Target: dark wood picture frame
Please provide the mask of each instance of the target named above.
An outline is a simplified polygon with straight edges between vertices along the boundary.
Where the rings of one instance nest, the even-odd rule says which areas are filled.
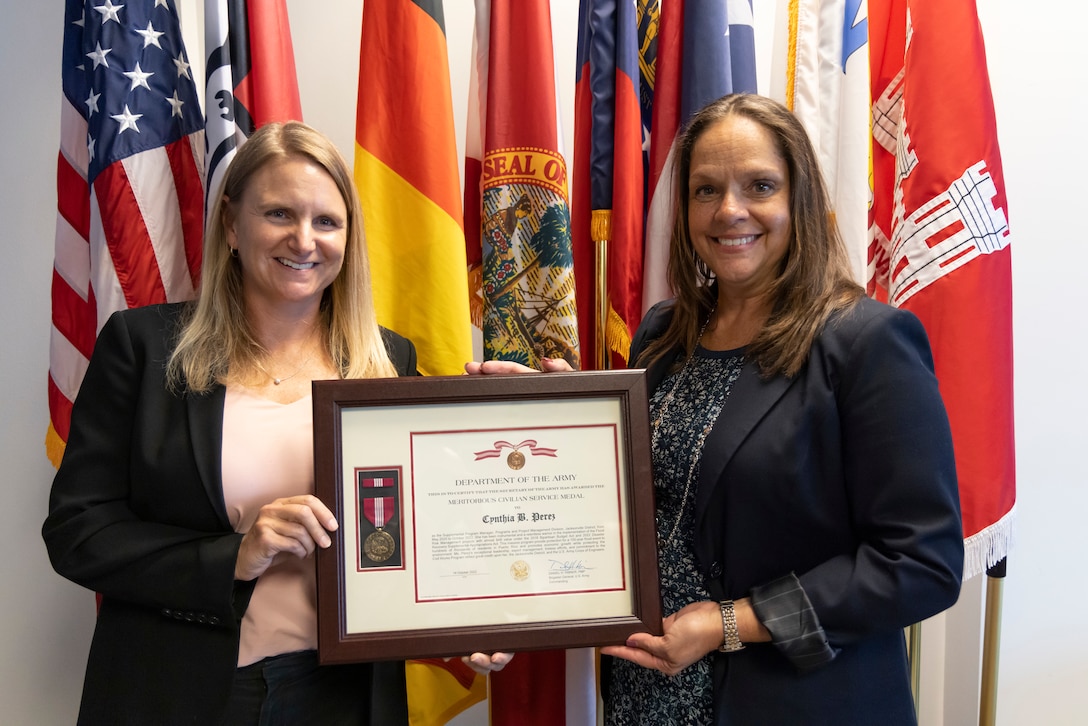
[[[315,493],[334,513],[341,527],[333,535],[333,546],[317,552],[319,660],[323,663],[336,663],[441,657],[483,652],[576,648],[623,643],[630,634],[641,631],[661,634],[662,613],[658,574],[647,391],[643,370],[540,374],[403,378],[369,380],[317,381],[313,382]],[[353,550],[350,524],[345,521],[345,493],[355,491],[345,480],[343,417],[361,409],[365,415],[407,410],[425,426],[428,410],[457,415],[461,407],[501,404],[503,408],[528,404],[560,405],[577,424],[580,403],[591,399],[603,400],[620,412],[616,421],[606,422],[617,430],[617,499],[621,501],[619,524],[624,562],[622,597],[630,603],[622,611],[584,617],[430,627],[427,622],[412,622],[411,627],[348,630],[348,609],[369,606],[371,595],[348,597],[346,559],[359,556]],[[412,517],[415,505],[409,486],[399,494],[400,516]],[[388,609],[420,607],[418,600],[388,603],[389,592],[380,593]],[[413,569],[413,556],[404,556],[400,569]],[[404,480],[412,480],[411,462],[404,462]],[[443,604],[429,602],[421,606],[433,612]],[[520,598],[512,597],[502,604],[508,609]],[[577,601],[566,599],[567,608],[578,607]],[[543,596],[559,598],[565,594]]]

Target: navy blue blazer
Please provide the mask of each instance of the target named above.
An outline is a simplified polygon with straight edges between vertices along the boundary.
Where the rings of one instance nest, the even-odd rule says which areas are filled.
[[[831,320],[815,341],[808,360],[796,376],[762,379],[750,360],[734,386],[722,414],[706,441],[697,489],[695,536],[696,562],[713,599],[745,598],[754,588],[793,572],[798,577],[836,655],[825,665],[802,673],[771,644],[750,644],[743,651],[715,656],[714,673],[715,723],[722,726],[915,724],[903,628],[952,606],[959,594],[963,562],[963,540],[952,440],[924,328],[913,314],[864,298],[855,307]],[[668,301],[651,309],[632,342],[631,360],[665,330],[673,312]],[[678,353],[673,352],[648,367],[649,390],[657,388]]]
[[[102,595],[87,666],[79,724],[217,724],[228,698],[237,663],[240,622],[255,583],[235,583],[234,567],[242,536],[232,530],[224,503],[221,478],[222,432],[225,388],[220,385],[207,395],[179,395],[166,391],[164,374],[183,304],[164,304],[115,313],[102,329],[74,407],[66,451],[53,483],[43,534],[52,564],[59,574]],[[416,351],[409,340],[383,329],[387,349],[400,375],[416,375]]]

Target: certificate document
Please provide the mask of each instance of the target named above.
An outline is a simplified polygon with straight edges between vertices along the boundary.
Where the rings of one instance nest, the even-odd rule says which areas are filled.
[[[571,427],[487,430],[413,435],[412,445],[417,583],[416,600],[522,596],[538,593],[577,593],[623,590],[625,579],[617,429],[614,423]]]
[[[386,381],[379,402],[355,403],[340,399],[375,395],[374,381],[315,383],[315,447],[319,497],[333,508],[340,523],[333,552],[319,551],[319,641],[328,641],[334,615],[338,643],[359,642],[344,659],[370,659],[372,654],[417,657],[459,654],[487,648],[572,647],[620,642],[635,630],[659,629],[660,612],[646,425],[631,427],[632,406],[627,397],[595,388],[617,384],[644,390],[642,378],[626,370],[623,375],[560,374]],[[332,383],[332,426],[318,425],[318,393]],[[576,640],[565,644],[554,639],[560,629]],[[316,440],[331,431],[336,445]],[[423,391],[439,385],[444,397]],[[645,423],[644,407],[633,417]],[[509,395],[529,384],[529,393]],[[565,387],[578,395],[562,396]]]

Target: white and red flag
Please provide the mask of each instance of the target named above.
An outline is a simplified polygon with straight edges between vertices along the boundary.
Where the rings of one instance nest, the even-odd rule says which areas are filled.
[[[785,101],[805,127],[817,153],[839,229],[847,249],[855,279],[865,284],[869,236],[868,213],[872,197],[869,177],[870,165],[870,90],[867,0],[788,0],[789,28],[786,55]]]
[[[260,125],[275,121],[302,120],[302,114],[286,0],[205,0],[204,16],[207,57],[206,84],[207,187],[209,195],[217,193],[227,166],[238,148]]]
[[[99,329],[114,310],[192,298],[198,284],[202,245],[204,124],[176,13],[164,0],[138,0],[122,3],[69,0],[66,4],[62,64],[62,127],[57,172],[58,212],[56,226],[48,395],[50,419],[45,448],[51,460],[58,465],[68,436],[71,407],[83,378]]]
[[[892,0],[869,5],[873,130],[874,199],[871,214],[868,292],[915,313],[923,321],[931,340],[940,387],[951,420],[960,489],[966,549],[965,578],[980,574],[1007,554],[1015,503],[1010,240],[1004,182],[983,40],[974,1]]]

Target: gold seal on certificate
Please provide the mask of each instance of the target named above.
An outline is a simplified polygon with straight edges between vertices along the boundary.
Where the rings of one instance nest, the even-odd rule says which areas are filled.
[[[392,556],[395,550],[395,540],[391,535],[382,530],[377,530],[369,535],[364,542],[364,552],[368,558],[375,562],[384,562]]]
[[[523,560],[518,560],[513,563],[510,568],[511,577],[519,582],[528,579],[530,572],[530,567],[528,563]]]
[[[524,465],[526,460],[524,454],[515,449],[507,456],[507,463],[511,470],[520,470]]]

